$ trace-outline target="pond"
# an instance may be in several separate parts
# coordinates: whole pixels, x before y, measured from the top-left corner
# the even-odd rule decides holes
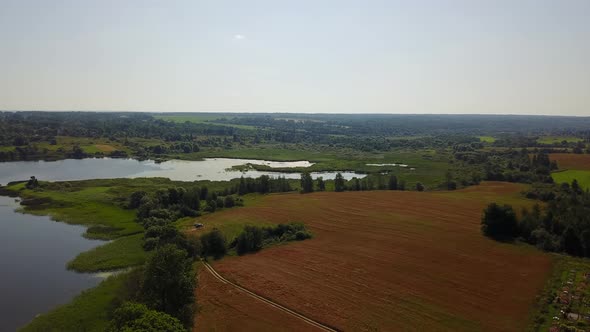
[[[172,160],[160,163],[149,160],[141,161],[130,159],[92,158],[86,159],[69,159],[57,161],[25,161],[0,163],[0,184],[4,185],[11,181],[26,180],[35,175],[39,180],[48,181],[65,181],[112,178],[166,177],[172,180],[185,181],[205,180],[218,181],[227,181],[241,176],[248,177],[258,177],[262,175],[268,175],[272,177],[283,176],[290,179],[300,179],[300,173],[275,172],[271,171],[257,171],[249,167],[244,171],[231,170],[232,167],[250,164],[257,165],[265,165],[272,168],[283,168],[308,167],[314,164],[307,161],[279,162],[260,160],[220,158],[209,158],[199,161]],[[327,180],[334,179],[337,172],[311,172],[313,178],[320,176]],[[365,175],[352,172],[340,172],[346,180],[356,177],[361,178]]]
[[[2,314],[1,331],[13,331],[25,325],[37,315],[48,311],[58,305],[67,303],[83,290],[97,285],[102,279],[100,275],[78,273],[66,270],[66,263],[82,252],[86,251],[104,243],[103,241],[89,240],[81,236],[86,228],[53,221],[49,217],[23,214],[14,211],[19,207],[14,198],[0,196],[0,295],[0,310]]]

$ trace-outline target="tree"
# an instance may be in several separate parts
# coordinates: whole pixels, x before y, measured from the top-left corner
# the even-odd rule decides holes
[[[405,181],[401,180],[398,184],[398,190],[404,191],[405,189]]]
[[[397,190],[398,188],[398,181],[396,176],[392,174],[389,178],[388,185],[388,189],[391,190]]]
[[[225,255],[227,251],[226,244],[226,240],[222,233],[218,229],[214,229],[214,230],[208,233],[201,236],[202,250],[205,256],[212,256],[217,259]]]
[[[267,175],[263,175],[258,178],[258,192],[259,192],[263,194],[268,193],[270,190],[270,177]]]
[[[237,237],[236,242],[236,250],[239,255],[249,252],[257,251],[262,248],[263,240],[263,236],[262,231],[260,228],[252,226],[246,226],[241,234]]]
[[[225,196],[224,200],[224,204],[223,204],[226,208],[230,208],[235,206],[235,201],[233,196],[231,195],[227,195],[229,196]]]
[[[416,185],[416,190],[422,192],[420,191],[424,191],[425,188],[423,184],[419,182],[417,182]]]
[[[583,192],[577,180],[578,179],[574,179],[571,184],[571,188],[573,192],[577,194],[581,194]]]
[[[322,177],[319,177],[316,179],[318,191],[325,191],[325,183]]]
[[[129,199],[128,207],[129,209],[133,209],[138,208],[141,204],[142,199],[148,194],[144,191],[135,191],[137,192],[133,192]]]
[[[311,176],[308,172],[305,172],[301,174],[301,189],[302,193],[309,193],[313,192],[313,180]]]
[[[445,172],[445,185],[446,183],[447,190],[454,190],[457,188],[457,184],[454,180],[453,182],[453,175],[450,170],[447,170],[446,174]],[[509,165],[508,168],[511,168],[511,165]]]
[[[185,192],[183,198],[183,204],[191,209],[198,211],[200,208],[200,189],[198,188],[191,188]]]
[[[589,257],[590,257],[590,230],[586,229],[581,233],[580,238],[581,243],[584,250],[584,256]]]
[[[584,249],[576,231],[572,227],[567,227],[562,236],[563,249],[567,253],[574,256],[583,256]]]
[[[500,206],[495,203],[491,203],[484,211],[481,223],[481,228],[484,235],[498,239],[505,239],[514,237],[517,233],[517,226],[516,215],[512,207],[508,205]]]
[[[131,332],[135,331],[150,332],[158,332],[162,331],[173,332],[185,332],[186,330],[178,319],[165,313],[148,309],[147,305],[131,302],[125,303],[114,312],[114,315],[107,329],[108,332],[115,332],[124,331]]]
[[[24,186],[28,189],[33,189],[38,187],[39,185],[37,178],[35,176],[31,176],[29,180],[28,180],[26,185]]]
[[[341,192],[345,190],[345,186],[344,179],[341,173],[337,173],[335,177],[334,183],[335,185],[335,191],[337,192]]]
[[[164,312],[172,316],[177,318],[185,324],[185,326],[189,326],[192,320],[192,305],[194,301],[195,276],[193,271],[191,259],[188,258],[187,252],[178,248],[174,245],[169,244],[159,248],[149,260],[146,265],[143,282],[140,290],[141,298],[153,309]]]
[[[241,175],[238,189],[238,193],[240,196],[243,195],[247,194],[248,192],[245,180],[243,176],[242,177]]]

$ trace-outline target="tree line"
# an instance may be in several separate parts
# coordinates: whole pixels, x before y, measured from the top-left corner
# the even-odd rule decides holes
[[[511,239],[518,238],[539,248],[548,251],[563,252],[575,256],[590,257],[590,193],[581,189],[577,181],[573,180],[571,184],[565,183],[558,185],[536,185],[527,196],[541,199],[546,201],[544,209],[538,204],[533,206],[532,210],[522,209],[519,218],[511,206],[507,205],[501,206],[494,203],[489,205],[484,211],[482,222],[482,232],[487,236],[498,239]]]

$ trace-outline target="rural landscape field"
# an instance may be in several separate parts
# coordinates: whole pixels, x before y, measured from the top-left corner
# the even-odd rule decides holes
[[[282,223],[297,220],[306,223],[315,237],[297,244],[276,246],[254,255],[227,258],[212,265],[228,279],[340,330],[434,330],[440,329],[460,331],[493,330],[520,331],[526,328],[526,318],[552,267],[552,258],[532,248],[499,243],[480,236],[479,220],[482,210],[489,201],[509,202],[516,206],[531,205],[519,196],[522,185],[490,182],[469,189],[436,193],[402,192],[360,192],[269,195],[256,205],[214,214],[201,220],[206,225],[265,222]],[[239,329],[252,299],[244,297],[239,301],[233,297],[219,296],[217,282],[206,277],[198,283],[197,300],[202,307],[199,331]],[[272,329],[273,324],[280,325],[285,317],[277,317],[275,321],[265,321],[268,317],[262,316],[260,328]],[[254,308],[248,320],[257,321]]]
[[[170,117],[150,114],[3,112],[2,121],[4,136],[0,177],[5,247],[19,247],[33,264],[50,264],[46,273],[56,288],[44,290],[43,301],[21,303],[6,330],[41,331],[108,331],[153,329],[171,331],[378,331],[403,330],[480,331],[567,331],[572,328],[588,330],[589,323],[590,244],[588,184],[584,175],[590,172],[588,118],[485,116],[441,116],[433,124],[431,116],[282,115],[188,114]],[[9,277],[17,285],[4,300],[3,306],[20,297],[21,292],[39,286],[23,266],[16,264]],[[23,228],[38,224],[47,230],[38,234],[37,245],[47,248],[43,257],[30,250]],[[542,143],[567,131],[566,139]],[[15,264],[12,255],[4,255],[4,264]],[[71,228],[75,235],[67,235],[61,227]],[[47,223],[50,218],[64,223]]]
[[[0,309],[0,332],[317,332],[462,331],[590,332],[590,1],[427,0],[297,1],[253,0],[84,1],[0,0]]]

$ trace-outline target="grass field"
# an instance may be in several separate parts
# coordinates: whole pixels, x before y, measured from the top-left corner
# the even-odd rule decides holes
[[[577,154],[555,153],[550,155],[551,160],[556,160],[561,171],[552,173],[552,176],[555,182],[560,183],[566,182],[571,183],[575,178],[583,189],[590,189],[590,154]]]
[[[590,170],[569,170],[565,171],[555,172],[551,174],[552,177],[556,183],[562,183],[566,182],[571,184],[574,179],[576,179],[581,188],[586,189],[590,189]]]
[[[481,141],[487,143],[494,143],[496,140],[497,139],[491,136],[477,136],[480,140]]]
[[[543,144],[561,144],[561,142],[565,141],[569,143],[574,143],[579,142],[584,140],[582,139],[577,137],[567,136],[542,136],[537,139],[537,142]]]
[[[211,125],[220,125],[233,127],[243,129],[255,129],[255,126],[241,125],[221,123],[217,123],[214,121],[223,117],[218,114],[217,115],[207,114],[187,114],[185,115],[154,115],[154,118],[179,123],[191,122],[192,123],[205,123]]]
[[[255,254],[225,258],[212,264],[225,277],[315,319],[344,330],[359,330],[514,331],[522,331],[528,326],[531,307],[551,272],[553,258],[529,246],[495,242],[482,236],[479,226],[482,210],[491,201],[529,207],[535,202],[522,198],[520,193],[525,186],[505,183],[486,183],[465,190],[427,193],[386,191],[268,195],[251,205],[206,216],[200,219],[206,230],[215,227],[253,223],[282,223],[292,221],[304,222],[315,236],[310,240],[269,248]],[[206,276],[200,280],[197,296],[201,311],[195,331],[250,330],[261,330],[292,323],[286,317],[278,316],[257,317],[252,313],[262,309],[228,290],[220,290]],[[245,316],[250,318],[248,325],[241,325]]]

